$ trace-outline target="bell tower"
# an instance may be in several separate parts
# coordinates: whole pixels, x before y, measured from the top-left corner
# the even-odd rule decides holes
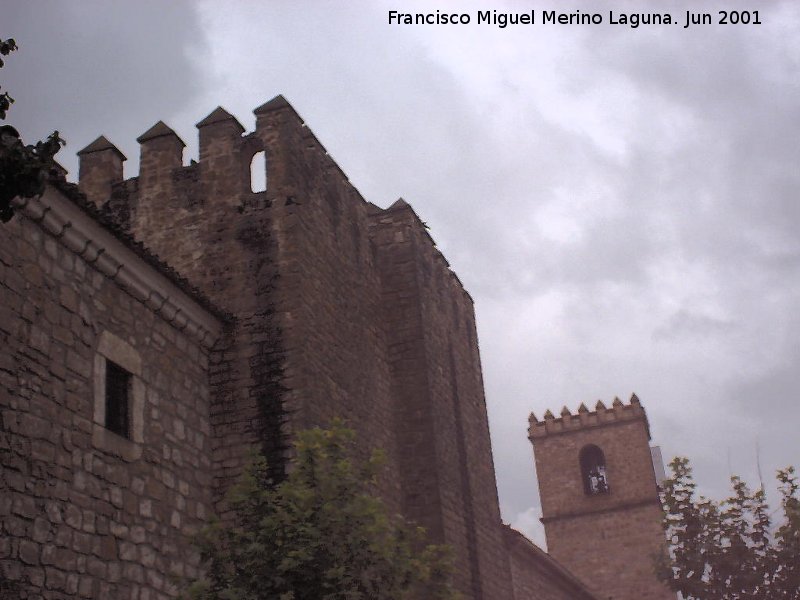
[[[651,455],[649,425],[645,411],[635,394],[627,405],[616,398],[609,409],[599,400],[592,412],[583,403],[574,415],[565,406],[557,419],[548,409],[541,422],[531,413],[528,439],[533,443],[548,551],[602,600],[675,600],[675,595],[656,579],[653,558],[664,549],[665,539],[661,524],[662,513]]]

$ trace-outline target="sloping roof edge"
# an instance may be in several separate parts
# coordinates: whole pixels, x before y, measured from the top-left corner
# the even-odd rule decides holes
[[[529,555],[531,559],[535,561],[579,592],[581,596],[573,599],[576,600],[601,600],[595,595],[574,575],[549,554],[540,548],[519,531],[506,524],[502,524],[503,533],[507,546],[515,545]]]
[[[233,316],[213,304],[200,290],[193,286],[174,269],[102,213],[78,190],[77,186],[58,178],[53,178],[43,196],[30,199],[15,198],[14,204],[16,209],[46,230],[60,238],[65,245],[85,259],[179,329],[192,333],[209,348],[220,335],[222,325],[233,321]],[[127,270],[124,260],[114,256],[125,250],[134,255],[144,265],[138,268],[129,264]],[[94,232],[104,231],[105,243],[99,244],[83,231],[92,226],[88,223],[95,223]],[[142,270],[149,269],[162,278],[162,284]],[[166,292],[165,284],[172,286],[172,293]],[[209,316],[204,317],[197,308]]]

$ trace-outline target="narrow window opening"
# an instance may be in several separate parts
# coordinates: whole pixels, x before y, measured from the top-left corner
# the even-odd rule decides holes
[[[267,173],[266,156],[265,151],[259,151],[254,154],[250,166],[251,190],[253,193],[257,193],[266,191],[267,183]]]
[[[582,449],[579,456],[581,473],[585,493],[588,495],[596,495],[609,493],[610,489],[606,472],[606,463],[604,454],[600,448],[594,445],[588,445]]]
[[[131,374],[123,368],[111,361],[106,360],[105,427],[116,434],[126,438],[130,439],[129,414],[129,397],[131,378]]]

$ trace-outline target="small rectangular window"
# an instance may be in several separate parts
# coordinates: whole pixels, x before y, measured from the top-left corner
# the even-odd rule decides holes
[[[129,418],[129,397],[131,378],[131,373],[113,362],[106,360],[105,427],[116,434],[126,438],[130,439]]]

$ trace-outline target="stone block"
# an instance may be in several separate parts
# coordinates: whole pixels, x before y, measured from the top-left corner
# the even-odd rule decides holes
[[[39,559],[40,555],[40,545],[34,542],[27,540],[21,540],[19,546],[19,558],[24,564],[31,565],[38,565],[40,561]]]

